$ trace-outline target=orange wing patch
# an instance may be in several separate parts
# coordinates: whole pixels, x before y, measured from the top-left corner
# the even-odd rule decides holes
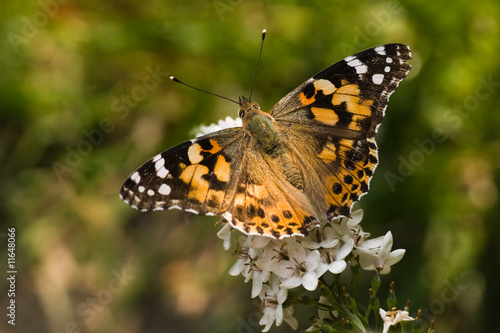
[[[373,137],[369,139],[355,140],[344,139],[340,140],[338,144],[329,143],[324,146],[322,152],[318,155],[333,172],[325,180],[325,184],[328,190],[328,195],[327,202],[329,205],[327,212],[327,218],[332,218],[341,215],[345,216],[349,215],[352,204],[368,191],[370,179],[377,164],[376,147]],[[337,150],[332,150],[334,146]],[[334,160],[334,156],[338,159]]]
[[[326,163],[328,164],[334,161],[336,161],[337,157],[336,149],[337,151],[337,149],[334,143],[327,143],[323,148],[320,154],[317,154],[317,157],[321,159]]]
[[[331,126],[335,126],[339,120],[339,116],[331,109],[320,108],[316,107],[311,107],[311,111],[313,114],[315,119],[323,123]]]
[[[310,110],[317,121],[330,126],[336,126],[340,119],[338,114],[334,111],[334,107],[339,106],[345,103],[347,111],[351,116],[350,122],[345,125],[348,129],[356,131],[362,131],[361,124],[366,122],[372,115],[372,110],[373,100],[360,98],[360,89],[358,85],[350,83],[342,79],[342,86],[337,88],[330,80],[320,79],[313,82],[314,92],[312,96],[308,97],[302,91],[299,95],[299,100],[301,104],[305,106],[310,105],[317,101],[317,96],[320,91],[325,96],[331,95],[331,106],[326,106],[321,102],[321,107],[311,106]]]
[[[214,173],[218,180],[224,182],[228,182],[230,178],[231,174],[231,171],[230,164],[225,158],[222,154],[217,157],[217,161],[214,168]]]
[[[305,96],[304,92],[301,92],[299,95],[299,100],[302,105],[306,106],[311,104],[315,102],[317,100],[315,99],[316,93],[312,96],[309,98]]]
[[[221,150],[222,148],[218,143],[216,140],[210,139],[209,141],[211,145],[211,149],[203,149],[200,144],[196,143],[195,143],[189,147],[188,152],[188,157],[191,164],[196,164],[200,163],[203,159],[201,152],[206,152],[211,154],[215,154]]]
[[[316,96],[318,92],[318,91],[322,91],[324,95],[329,95],[333,93],[337,89],[334,84],[330,81],[325,79],[314,80],[313,85],[315,90],[313,95],[309,98],[305,96],[304,92],[299,93],[299,101],[300,101],[302,105],[306,106],[311,104],[316,101]]]
[[[210,187],[210,185],[208,181],[202,178],[202,176],[207,175],[209,171],[208,167],[199,164],[197,165],[190,165],[185,168],[180,175],[180,179],[184,182],[190,186],[188,196],[189,199],[194,199],[200,202],[204,202]]]

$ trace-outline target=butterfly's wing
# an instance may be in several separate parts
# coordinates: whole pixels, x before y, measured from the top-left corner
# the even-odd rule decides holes
[[[243,152],[242,147],[245,135],[241,128],[229,128],[220,131],[211,133],[181,144],[157,155],[138,168],[123,184],[120,195],[123,200],[133,207],[141,211],[161,210],[175,208],[198,214],[217,215],[225,211],[232,201],[234,184],[233,175],[235,165],[233,161],[241,160]]]
[[[245,151],[238,176],[233,202],[222,216],[236,228],[250,235],[257,235],[270,236],[278,239],[289,236],[300,235],[307,235],[309,229],[317,225],[316,211],[304,193],[290,184],[281,171],[282,167],[278,161],[262,153],[260,148],[256,147],[255,139],[251,139]]]
[[[363,51],[340,61],[315,75],[283,98],[270,110],[270,114],[275,118],[283,132],[287,135],[290,148],[309,171],[304,176],[306,183],[304,190],[314,203],[317,208],[329,218],[349,214],[352,204],[368,191],[369,182],[377,164],[377,149],[374,137],[382,121],[389,97],[395,90],[401,80],[405,78],[410,69],[411,52],[408,46],[400,44],[386,44]]]
[[[250,235],[261,235],[279,238],[292,235],[307,234],[307,229],[317,222],[314,216],[314,210],[306,197],[286,181],[283,176],[273,171],[276,167],[255,146],[255,140],[244,133],[243,128],[230,128],[203,136],[176,146],[152,158],[136,170],[123,184],[120,195],[124,201],[140,211],[161,210],[175,208],[198,214],[217,215],[225,218],[236,228]]]

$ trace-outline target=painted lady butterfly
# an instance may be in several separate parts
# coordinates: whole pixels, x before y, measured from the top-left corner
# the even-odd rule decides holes
[[[369,190],[369,183],[378,161],[374,137],[382,121],[389,97],[409,72],[411,55],[409,47],[401,44],[386,44],[369,49],[343,59],[315,75],[284,97],[267,113],[262,111],[258,105],[242,96],[239,101],[243,126],[221,130],[191,140],[158,154],[140,167],[124,182],[120,196],[128,204],[141,211],[161,210],[175,208],[198,214],[222,216],[235,228],[249,235],[262,235],[280,239],[287,236],[306,235],[322,218],[331,219],[338,216],[349,216],[352,205]]]

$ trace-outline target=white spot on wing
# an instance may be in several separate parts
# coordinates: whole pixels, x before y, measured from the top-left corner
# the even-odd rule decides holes
[[[386,55],[385,48],[384,46],[379,46],[374,49],[379,55]]]
[[[378,85],[382,83],[384,78],[384,75],[382,74],[374,74],[372,77],[373,84],[374,83]]]
[[[185,211],[191,213],[195,214],[199,214],[199,212],[193,209],[185,209]]]
[[[384,69],[384,70],[386,73],[390,72],[390,67],[388,66],[387,65]]]
[[[393,59],[389,57],[387,57],[386,60],[387,63],[392,63],[393,61]]]
[[[156,155],[153,159],[152,162],[156,162],[157,161],[161,158],[162,158],[161,154]]]
[[[150,188],[147,192],[147,194],[150,196],[152,196],[156,193],[152,190]]]
[[[155,170],[157,171],[163,167],[165,163],[165,159],[161,158],[155,162]]]
[[[169,171],[164,167],[160,168],[162,169],[157,170],[157,176],[163,179],[168,175]]]
[[[354,57],[348,59],[349,57],[345,59],[345,60],[350,67],[354,67],[356,69],[356,73],[359,74],[363,74],[367,72],[368,70],[367,66],[364,64],[358,59]]]
[[[169,195],[171,191],[171,187],[170,186],[166,184],[163,184],[159,187],[158,192],[159,193],[165,195]]]
[[[137,185],[140,182],[141,178],[138,172],[137,171],[135,172],[131,175],[130,179],[136,183]]]
[[[363,74],[367,72],[368,71],[368,67],[365,65],[355,66],[356,72],[358,74]]]
[[[361,65],[363,65],[363,64],[359,59],[355,58],[351,59],[353,60],[348,61],[346,57],[346,61],[347,61],[349,66],[354,67]]]
[[[142,193],[143,192],[145,191],[145,187],[143,186],[139,186],[138,189],[138,191]]]

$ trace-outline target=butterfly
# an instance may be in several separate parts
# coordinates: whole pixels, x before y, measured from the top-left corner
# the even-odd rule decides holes
[[[220,216],[245,234],[267,236],[278,239],[291,236],[305,235],[319,224],[320,218],[329,220],[341,216],[349,216],[352,205],[368,192],[370,180],[378,162],[377,146],[374,138],[383,119],[389,98],[410,70],[411,51],[407,45],[393,43],[374,47],[345,58],[313,76],[284,97],[267,112],[262,111],[259,105],[244,97],[240,97],[238,114],[242,121],[242,127],[227,128],[190,140],[156,155],[134,171],[122,186],[120,196],[128,204],[141,211],[178,209],[197,214]]]

